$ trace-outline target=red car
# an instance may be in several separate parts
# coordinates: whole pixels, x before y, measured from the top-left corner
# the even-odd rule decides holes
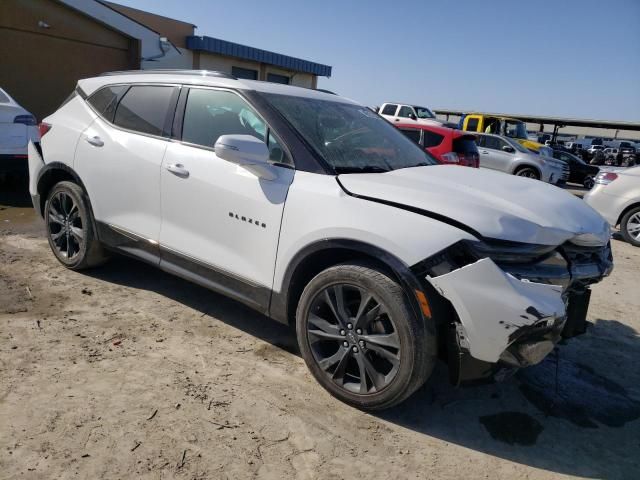
[[[394,125],[413,141],[419,145],[436,158],[439,163],[472,167],[479,168],[479,154],[475,140],[475,136],[465,131],[439,126],[435,126],[423,124],[407,124],[399,123]]]

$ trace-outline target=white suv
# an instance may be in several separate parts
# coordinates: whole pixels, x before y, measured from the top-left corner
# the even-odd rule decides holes
[[[127,254],[231,297],[296,328],[301,353],[315,378],[336,397],[364,409],[382,409],[401,402],[427,380],[438,356],[448,362],[454,383],[533,364],[549,353],[561,335],[572,336],[584,329],[590,286],[612,270],[608,225],[602,217],[580,200],[550,185],[488,171],[436,165],[435,160],[371,110],[338,96],[302,88],[245,80],[214,72],[147,72],[113,74],[79,81],[75,95],[45,121],[41,143],[29,146],[30,188],[34,205],[43,215],[52,252],[66,267],[77,270],[101,264],[109,251]]]

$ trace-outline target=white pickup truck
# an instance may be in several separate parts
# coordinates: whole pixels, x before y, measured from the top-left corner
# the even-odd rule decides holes
[[[406,104],[396,103],[383,103],[377,112],[384,118],[393,123],[397,122],[408,123],[413,123],[442,126],[443,122],[437,120],[435,114],[429,109],[430,108]]]

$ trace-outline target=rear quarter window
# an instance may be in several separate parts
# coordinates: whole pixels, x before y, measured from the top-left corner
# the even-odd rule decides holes
[[[444,136],[424,129],[424,147],[426,148],[433,147],[437,146],[441,144],[444,138]]]
[[[157,136],[168,135],[171,114],[170,109],[176,88],[172,86],[132,86],[123,97],[117,107],[114,118],[114,124],[126,129]]]
[[[112,123],[116,107],[121,97],[127,90],[128,86],[119,85],[117,86],[109,86],[101,88],[90,96],[87,101],[100,116]],[[72,97],[67,100],[68,102]]]

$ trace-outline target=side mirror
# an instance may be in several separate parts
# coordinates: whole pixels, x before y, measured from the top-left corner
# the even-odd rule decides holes
[[[250,171],[259,177],[269,180],[275,179],[276,175],[270,167],[268,162],[269,158],[269,150],[265,143],[254,136],[248,135],[223,135],[218,138],[215,144],[214,148],[216,156],[222,159],[238,165]]]
[[[410,113],[409,116],[409,118],[413,120],[417,120],[417,118],[415,114],[414,113]]]
[[[512,147],[510,146],[504,146],[503,145],[502,150],[509,153],[514,153],[515,151],[516,150]]]

